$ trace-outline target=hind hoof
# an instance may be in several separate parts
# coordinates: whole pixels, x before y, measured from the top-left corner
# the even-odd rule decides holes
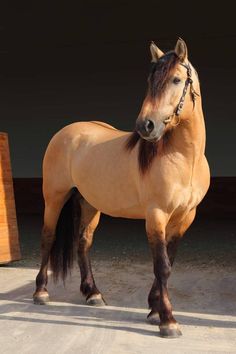
[[[147,322],[152,325],[158,325],[160,324],[159,315],[157,312],[151,311],[147,317]]]
[[[86,299],[86,303],[91,306],[97,306],[102,307],[100,306],[105,306],[106,304],[101,294],[96,294],[92,295],[88,298]]]
[[[50,299],[48,294],[45,290],[44,292],[39,292],[34,294],[33,296],[33,300],[34,304],[39,305],[44,305],[50,301]]]
[[[175,324],[172,324],[160,326],[160,336],[164,338],[177,338],[183,335],[177,323],[173,323]]]

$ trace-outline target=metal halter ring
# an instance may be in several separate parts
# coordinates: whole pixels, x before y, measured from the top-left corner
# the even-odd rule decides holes
[[[177,122],[173,124],[173,119],[171,119],[170,124],[174,127],[178,126],[179,125],[181,120],[179,115],[174,114],[175,117],[177,117]]]
[[[170,123],[173,127],[174,127],[178,125],[179,125],[180,121],[180,119],[179,115],[178,115],[175,113],[172,114],[172,115],[167,118],[163,121],[165,125],[166,124]],[[178,118],[177,122],[173,124],[173,118],[176,117]]]

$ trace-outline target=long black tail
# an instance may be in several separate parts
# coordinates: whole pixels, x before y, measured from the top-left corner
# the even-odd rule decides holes
[[[77,190],[73,190],[71,195],[69,199],[62,208],[57,224],[54,243],[53,244],[50,253],[50,266],[53,273],[53,278],[56,282],[60,276],[64,282],[68,273],[71,269],[73,265],[74,257],[74,247],[76,239],[76,235],[78,231],[78,222],[80,214],[80,209],[79,204],[76,199],[78,192]]]

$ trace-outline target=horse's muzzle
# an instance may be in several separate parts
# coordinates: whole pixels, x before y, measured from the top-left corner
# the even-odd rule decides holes
[[[147,119],[143,120],[137,120],[136,125],[136,130],[141,137],[142,138],[149,141],[156,142],[161,139],[165,130],[166,124],[165,126],[164,122],[154,122],[154,121],[150,119]]]

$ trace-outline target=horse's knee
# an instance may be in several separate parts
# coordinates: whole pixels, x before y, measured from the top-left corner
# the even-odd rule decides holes
[[[168,260],[165,261],[167,262],[161,262],[161,264],[157,267],[156,268],[158,269],[155,269],[155,276],[159,279],[163,281],[168,279],[171,273],[171,266]]]
[[[166,280],[170,276],[171,270],[171,264],[168,255],[167,251],[167,247],[166,243],[161,241],[156,244],[154,254],[155,252],[154,261],[154,272],[157,279],[158,280]]]

